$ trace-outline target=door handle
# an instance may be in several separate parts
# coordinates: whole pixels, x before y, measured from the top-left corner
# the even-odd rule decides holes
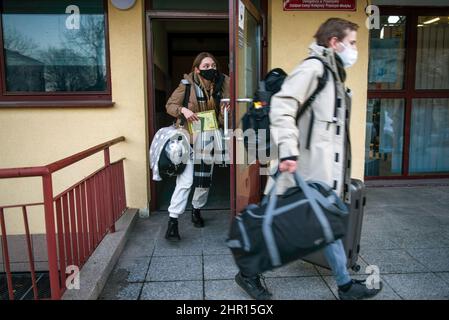
[[[228,124],[229,120],[228,110],[226,109],[224,109],[224,140],[230,140],[228,128]],[[228,98],[222,98],[221,101],[221,103],[229,103],[230,101],[230,99]]]
[[[252,103],[253,101],[253,99],[251,98],[240,98],[236,99],[237,102],[241,102]]]

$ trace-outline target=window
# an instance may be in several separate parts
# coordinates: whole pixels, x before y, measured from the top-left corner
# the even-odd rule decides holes
[[[444,173],[449,171],[449,99],[413,99],[413,106],[411,128],[410,159],[410,172],[414,174]]]
[[[449,16],[418,16],[417,48],[416,71],[416,89],[449,89]]]
[[[449,176],[449,8],[403,7],[380,7],[380,29],[370,31],[369,89],[368,93],[365,164],[365,175],[369,178],[384,178],[392,176],[402,178],[416,177],[427,175]]]
[[[400,99],[371,99],[368,101],[366,135],[365,170],[365,176],[388,176],[401,174],[402,170],[403,144],[404,106],[404,100]]]
[[[370,31],[370,46],[369,69],[369,90],[382,90],[403,89],[404,85],[405,61],[405,45],[406,35],[405,31],[406,23],[406,16],[380,16],[382,27],[379,29],[374,29]]]
[[[107,26],[105,16],[106,2],[102,0],[45,0],[41,1],[23,0],[2,0],[2,36],[3,41],[2,74],[2,101],[39,100],[95,100],[100,99],[111,100],[110,88],[109,59],[107,53]]]

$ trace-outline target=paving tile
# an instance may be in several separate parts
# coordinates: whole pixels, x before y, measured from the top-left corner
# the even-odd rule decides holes
[[[273,300],[332,300],[336,298],[321,277],[298,277],[296,278],[267,278],[266,281],[268,290],[273,294]]]
[[[414,233],[406,232],[399,232],[389,234],[388,238],[395,243],[401,248],[407,249],[416,248],[414,249],[427,248],[449,248],[449,236],[444,235],[440,232],[418,232]]]
[[[370,300],[401,300],[401,297],[396,293],[393,290],[382,278],[381,281],[383,282],[383,286],[381,291],[374,297],[369,299]],[[338,297],[338,287],[333,277],[329,276],[325,276],[324,279],[327,284],[331,289],[334,294],[334,295]],[[364,276],[358,276],[354,277],[355,279],[362,280],[366,279],[366,275]]]
[[[227,247],[226,242],[226,238],[222,237],[203,237],[202,246],[204,255],[221,254],[230,254],[231,250]]]
[[[205,227],[201,229],[202,233],[202,236],[205,237],[211,238],[215,237],[223,239],[227,239],[228,237],[229,232],[229,228],[228,224],[222,223],[224,224],[209,226],[211,225],[206,225]]]
[[[416,216],[394,216],[394,223],[395,231],[398,232],[422,233],[427,232],[440,232],[444,235],[444,229],[441,225],[440,221],[434,216],[428,216],[422,215]]]
[[[121,256],[119,260],[110,275],[108,281],[120,283],[121,282],[141,282],[145,281],[146,276],[150,263],[151,257],[129,258]]]
[[[381,275],[387,273],[397,273],[420,272],[425,272],[430,270],[421,264],[413,258],[404,250],[386,250],[368,249],[361,252],[361,255],[366,262],[371,265],[375,265],[379,267]]]
[[[122,284],[111,283],[107,282],[101,294],[98,299],[101,300],[137,300],[144,284],[142,283],[120,283]]]
[[[153,240],[158,238],[161,232],[166,230],[162,230],[164,226],[160,223],[151,222],[151,223],[147,221],[144,221],[137,224],[133,227],[132,233],[134,238],[140,238],[148,240]],[[142,220],[144,219],[139,219]]]
[[[147,275],[146,281],[174,281],[197,280],[203,280],[202,260],[202,256],[171,256],[169,257],[153,257],[151,261],[149,271]]]
[[[421,205],[423,199],[418,197],[416,200],[420,204],[415,204],[411,203],[403,202],[399,205],[390,205],[384,209],[391,215],[398,217],[411,218],[416,217],[418,211],[420,217],[425,216],[431,216],[432,212],[430,208],[432,204],[425,205]]]
[[[252,300],[252,298],[250,297],[238,286],[234,280],[206,280],[205,283],[205,299],[208,300]]]
[[[155,249],[156,240],[151,240],[139,237],[134,237],[132,234],[124,246],[122,253],[122,256],[129,258],[147,257],[152,256]]]
[[[437,276],[431,273],[422,273],[420,274],[395,274],[385,275],[382,277],[391,287],[398,294],[405,300],[424,300],[449,299],[449,286],[445,283]]]
[[[167,241],[167,240],[161,236],[159,238],[156,242],[154,253],[154,256],[170,256],[191,255],[195,255],[202,256],[202,244],[203,242],[200,234],[184,233],[180,232],[181,240],[182,241],[176,242]]]
[[[387,232],[367,230],[362,230],[360,242],[360,247],[362,252],[365,248],[370,249],[398,249],[402,247],[399,244],[391,240],[391,238]]]
[[[232,255],[204,255],[204,280],[229,279],[233,279],[238,272],[238,268],[235,263]]]
[[[442,273],[435,273],[435,275],[436,275],[445,281],[449,287],[449,272],[444,272]]]
[[[409,254],[420,262],[424,265],[430,270],[436,272],[449,272],[449,248],[438,248],[434,249],[411,249],[407,250]]]
[[[140,300],[203,300],[203,285],[202,281],[177,281],[175,282],[150,282],[144,284],[140,298]]]
[[[314,276],[318,276],[318,272],[316,268],[311,264],[301,260],[297,260],[277,269],[264,273],[265,277],[269,278],[278,277],[295,277]]]

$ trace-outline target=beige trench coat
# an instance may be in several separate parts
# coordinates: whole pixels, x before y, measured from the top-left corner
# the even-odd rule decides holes
[[[350,93],[341,81],[338,72],[334,54],[332,50],[313,44],[309,47],[311,55],[318,56],[330,66],[333,72],[328,71],[328,82],[316,99],[297,123],[295,121],[299,106],[303,105],[312,94],[318,85],[318,78],[324,74],[324,65],[315,59],[303,61],[286,79],[281,89],[271,100],[270,117],[270,128],[275,143],[278,147],[279,159],[295,156],[298,158],[298,171],[305,180],[319,180],[331,186],[345,202],[349,203],[350,171],[351,163],[349,133],[349,120],[351,104]],[[277,188],[278,193],[285,191],[285,189],[294,185],[293,174],[284,174],[279,177]],[[313,130],[311,136],[310,149],[306,149],[307,138],[312,112],[314,113]],[[277,169],[279,161],[271,162],[271,172],[274,173]],[[273,185],[273,180],[270,176],[266,187],[265,194]]]

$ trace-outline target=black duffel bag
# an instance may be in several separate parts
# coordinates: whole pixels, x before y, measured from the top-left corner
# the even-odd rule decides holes
[[[348,208],[331,188],[324,183],[308,181],[307,184],[296,172],[295,176],[296,186],[288,189],[283,195],[277,196],[275,191],[276,184],[263,200],[259,206],[253,204],[246,207],[232,222],[227,243],[241,272],[247,276],[253,276],[286,264],[312,253],[345,236],[348,214]]]

